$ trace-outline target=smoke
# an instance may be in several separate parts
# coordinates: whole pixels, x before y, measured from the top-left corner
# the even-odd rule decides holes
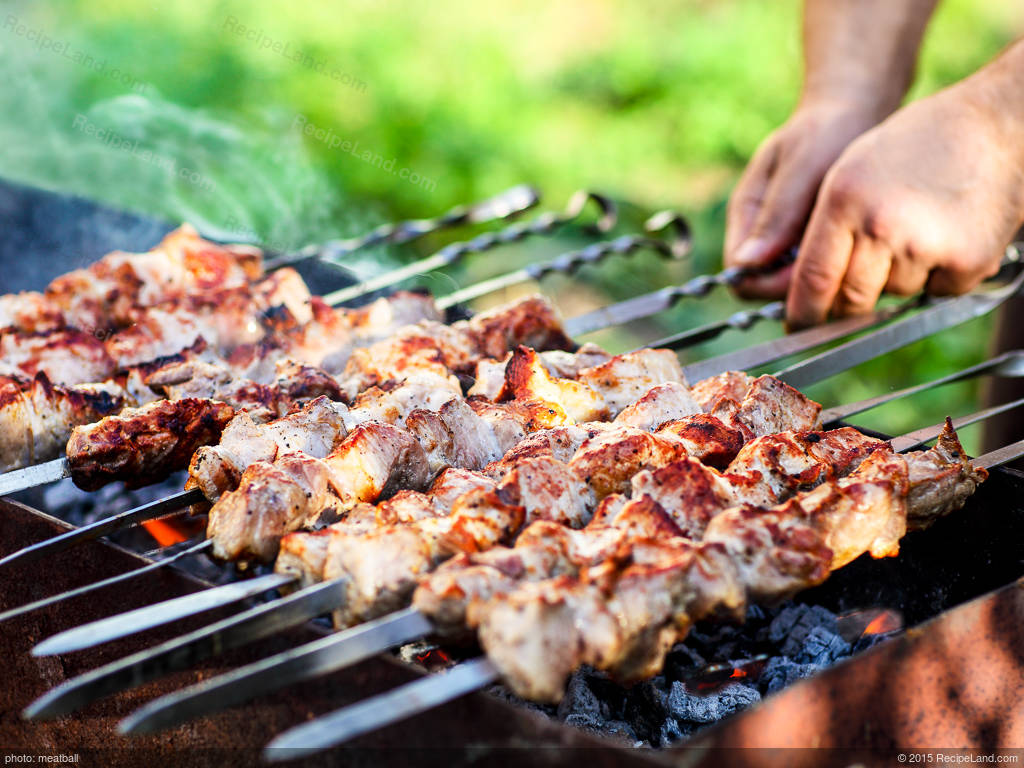
[[[98,51],[88,50],[52,21],[26,9],[0,12],[0,76],[7,85],[0,93],[0,175],[14,181],[98,200],[113,206],[164,218],[173,223],[189,221],[210,237],[258,242],[274,250],[287,251],[315,242],[362,233],[383,220],[364,207],[356,208],[318,166],[297,132],[288,128],[294,111],[267,109],[244,119],[225,110],[217,113],[173,103],[133,72],[118,69]],[[378,251],[346,264],[364,275],[386,267],[390,259]],[[89,99],[97,81],[121,94]]]

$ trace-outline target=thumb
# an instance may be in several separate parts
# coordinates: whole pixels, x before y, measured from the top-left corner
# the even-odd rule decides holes
[[[789,161],[773,178],[758,216],[748,237],[736,250],[735,263],[744,266],[759,266],[769,263],[786,251],[799,243],[813,207],[822,178],[820,174],[812,171],[809,163]]]

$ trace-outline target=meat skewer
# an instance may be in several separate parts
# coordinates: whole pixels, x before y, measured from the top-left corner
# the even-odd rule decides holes
[[[233,647],[259,638],[341,604],[347,594],[343,579],[322,583],[178,639],[94,671],[53,691],[31,706],[29,715],[47,717],[69,712],[100,695],[138,683],[140,673],[147,679],[178,666],[174,660],[184,655],[194,660],[196,653],[208,654],[213,648]],[[243,700],[258,688],[265,692],[269,680],[285,683],[341,667],[379,652],[383,649],[429,632],[432,624],[421,614],[410,608],[352,631],[338,634],[228,675],[203,688],[216,688],[214,694],[192,688],[174,695],[174,702],[159,700],[146,716],[142,711],[132,729],[149,730]],[[266,671],[257,674],[254,666]]]
[[[541,297],[530,297],[449,327],[429,320],[399,327],[390,338],[365,348],[350,349],[349,355],[358,358],[346,365],[347,376],[339,386],[350,397],[371,386],[392,379],[401,379],[414,370],[421,371],[432,370],[439,375],[469,371],[481,355],[504,354],[509,344],[530,343],[542,348],[563,348],[569,345],[553,309]],[[222,395],[226,391],[247,396],[241,402],[247,402],[253,391],[245,391],[248,385],[240,387],[235,374],[228,375],[224,382],[212,381],[218,387],[213,391],[185,387],[183,382],[175,382],[174,375],[181,367],[151,375],[149,379],[173,396],[205,395]],[[308,381],[310,371],[288,364],[284,381]],[[195,363],[184,368],[192,377],[185,380],[194,383],[211,372]],[[9,475],[1,479],[0,489],[5,493],[26,486],[18,483],[18,477]],[[31,439],[34,433],[24,430],[20,432],[31,445],[23,451],[39,459],[43,451],[32,450]],[[51,466],[52,480],[63,476],[67,468],[63,461]],[[362,313],[372,329],[372,316],[381,314],[378,307]],[[378,305],[387,310],[390,317],[401,318],[401,314],[392,311],[393,302]],[[332,385],[326,374],[318,377],[325,392]],[[163,463],[165,474],[179,468]],[[260,397],[269,397],[269,393],[256,391]],[[251,359],[245,370],[253,368]]]
[[[147,311],[151,322],[139,322],[132,328],[104,341],[71,329],[39,339],[20,353],[21,370],[31,373],[45,369],[53,377],[70,368],[70,361],[93,360],[93,366],[75,366],[75,374],[62,377],[92,380],[116,367],[111,352],[124,361],[145,359],[147,355],[169,353],[182,343],[197,343],[204,328],[215,327],[205,335],[217,340],[219,327],[240,328],[258,325],[254,320],[228,321],[236,316],[235,310],[225,310],[222,298],[208,297],[202,300],[206,308],[215,308],[216,322],[194,323],[191,313],[155,307]],[[351,351],[353,344],[340,341],[347,336],[364,343],[392,332],[400,315],[380,316],[378,301],[373,310],[333,311],[317,298],[310,298],[301,280],[295,276],[283,282],[298,285],[294,290],[281,291],[276,288],[269,293],[293,309],[285,313],[291,321],[273,320],[278,327],[271,335],[272,341],[255,348],[251,343],[236,351],[229,360],[234,367],[239,367],[249,376],[265,375],[266,362],[285,354],[335,373],[340,370]],[[627,236],[560,257],[549,264],[539,265],[537,275],[549,270],[568,271],[582,261],[594,261],[613,253],[628,253],[640,247],[656,247],[664,255],[678,255],[689,241],[685,222],[676,216],[658,215],[655,219],[659,226],[675,226],[683,239],[669,246],[645,237]],[[404,318],[410,321],[441,319],[427,299],[405,294],[404,301],[413,310]],[[283,270],[265,281],[278,286],[289,271]],[[393,297],[385,306],[394,309],[403,305],[403,299]],[[304,322],[296,326],[295,314]],[[385,322],[384,327],[376,327],[376,322]],[[189,297],[193,305],[199,300]]]
[[[68,387],[51,385],[44,373],[27,380],[12,376],[2,380],[6,395],[0,409],[8,442],[0,451],[0,467],[8,470],[50,458],[66,443],[76,425],[94,422],[90,415],[110,415],[127,406],[144,406],[156,399],[154,386],[172,399],[190,396],[219,397],[237,405],[245,404],[274,415],[287,405],[264,385],[275,385],[292,398],[301,394],[315,378],[322,392],[340,395],[340,390],[325,371],[315,371],[285,356],[294,350],[281,345],[262,345],[239,351],[227,361],[210,354],[202,341],[174,355],[127,369],[103,384]],[[354,337],[373,341],[378,333],[405,327],[407,320],[435,313],[428,298],[403,293],[358,310],[349,310],[345,322]],[[61,406],[78,392],[108,392],[111,402],[103,407],[82,411]],[[314,328],[302,327],[303,346],[297,350],[311,360]],[[19,486],[11,475],[0,478],[0,486],[5,494]],[[336,338],[341,338],[342,326],[331,329]],[[321,350],[338,349],[336,343]],[[323,329],[314,332],[327,336]]]
[[[584,569],[579,575],[526,584],[519,590],[495,599],[479,609],[480,634],[488,656],[335,712],[281,734],[270,743],[263,756],[274,760],[287,747],[289,758],[319,751],[502,679],[522,693],[560,698],[561,675],[583,659],[627,677],[647,675],[658,669],[666,650],[729,591],[758,600],[777,598],[826,579],[829,572],[871,547],[871,539],[854,530],[837,552],[830,548],[853,514],[866,513],[895,521],[907,520],[908,507],[929,520],[928,510],[945,514],[963,503],[962,493],[985,477],[983,465],[1010,460],[1024,449],[1024,442],[972,463],[966,461],[953,434],[945,434],[936,448],[908,458],[878,452],[851,476],[828,483],[769,510],[736,509],[721,514],[703,543],[682,539],[636,540],[619,556]],[[122,723],[123,732],[143,732],[171,721],[158,699]],[[522,638],[527,644],[520,661],[497,651],[504,637]],[[784,565],[787,550],[803,560],[803,573]],[[752,549],[740,539],[751,536],[765,543]],[[944,489],[928,502],[923,502],[927,490]],[[949,465],[960,465],[951,489]],[[727,557],[707,558],[714,548]]]
[[[283,615],[291,616],[288,621],[302,621],[299,613],[285,611],[285,606],[287,605],[287,601],[281,604],[282,611],[284,611]],[[274,615],[274,626],[279,627],[281,626],[280,621],[279,623],[280,617],[276,612]],[[324,603],[322,601],[314,604],[318,610],[323,610]],[[335,593],[338,591],[335,591],[334,596],[335,601],[332,605],[337,605],[339,600],[339,596]],[[302,606],[303,610],[309,610],[308,605]],[[261,628],[262,631],[270,631],[265,628]],[[218,644],[222,641],[218,640],[217,642]],[[877,442],[876,440],[871,442]],[[869,439],[868,437],[864,439]]]
[[[263,277],[266,272],[309,258],[332,259],[383,243],[405,243],[446,228],[507,218],[533,207],[539,200],[538,192],[523,184],[492,197],[467,206],[459,206],[437,217],[382,225],[363,236],[305,247],[295,254],[275,257],[264,263],[261,249],[243,244],[223,245],[205,240],[187,224],[168,234],[156,247],[144,254],[111,253],[90,266],[56,278],[45,291],[0,295],[0,331],[12,329],[35,333],[71,327],[95,333],[112,330],[125,324],[124,312],[173,299],[243,285]]]

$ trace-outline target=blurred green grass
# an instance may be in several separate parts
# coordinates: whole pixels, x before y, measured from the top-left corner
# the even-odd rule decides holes
[[[698,247],[691,263],[667,265],[650,256],[582,272],[579,282],[552,280],[552,290],[564,307],[583,307],[603,296],[619,298],[719,266],[727,194],[758,143],[787,116],[797,97],[800,75],[798,0],[678,0],[674,2],[602,0],[459,2],[455,0],[351,0],[345,3],[133,2],[122,0],[6,3],[0,28],[0,69],[9,85],[0,94],[0,175],[195,224],[214,235],[248,231],[281,248],[363,229],[384,219],[428,215],[526,180],[543,188],[547,206],[557,206],[578,186],[602,189],[649,210],[674,206],[693,218]],[[941,88],[981,66],[1022,30],[1022,10],[1004,0],[945,0],[929,32],[912,98]],[[984,357],[989,324],[984,320],[868,365],[812,390],[827,403],[846,400],[936,375]],[[969,384],[873,414],[862,421],[895,433],[973,405],[977,392]],[[620,350],[669,330],[706,321],[740,307],[730,296],[686,304],[652,322],[601,337]],[[461,283],[582,243],[569,236],[552,242],[527,244],[476,260],[446,279]],[[303,119],[430,181],[416,185],[300,132]],[[77,115],[195,174],[193,183],[75,128]],[[104,62],[101,72],[38,45],[18,24]],[[706,355],[779,332],[764,327],[748,336],[732,335],[697,351]],[[373,254],[352,266],[363,273],[414,254],[410,249]],[[281,55],[285,46],[323,62],[323,74]]]

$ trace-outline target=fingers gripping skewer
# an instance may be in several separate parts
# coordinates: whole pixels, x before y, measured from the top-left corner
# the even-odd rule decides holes
[[[581,218],[591,200],[601,214],[595,226],[599,232],[605,232],[614,227],[617,220],[617,209],[611,200],[595,192],[581,191],[573,195],[563,213],[543,213],[530,222],[514,224],[500,231],[485,233],[469,241],[452,244],[432,255],[379,276],[323,296],[326,302],[335,306],[395,285],[407,279],[455,264],[467,255],[487,251],[499,246],[520,241],[529,237],[550,235],[566,225]]]

